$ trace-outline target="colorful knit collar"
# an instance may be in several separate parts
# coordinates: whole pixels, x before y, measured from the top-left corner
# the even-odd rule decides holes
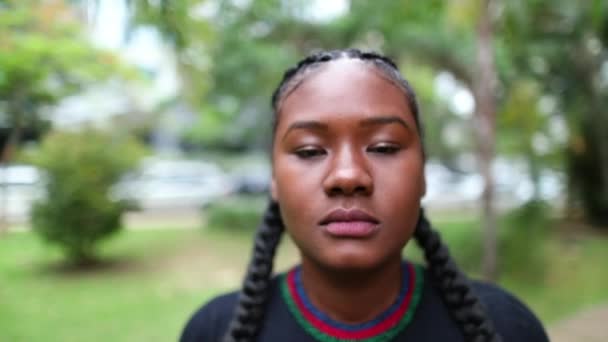
[[[403,282],[397,299],[389,308],[372,320],[361,324],[346,324],[335,321],[314,307],[308,298],[302,286],[300,267],[296,267],[281,278],[281,293],[290,311],[300,326],[317,340],[323,342],[355,341],[364,342],[373,342],[388,341],[404,330],[411,321],[416,308],[420,300],[423,284],[423,272],[420,266],[404,263]]]

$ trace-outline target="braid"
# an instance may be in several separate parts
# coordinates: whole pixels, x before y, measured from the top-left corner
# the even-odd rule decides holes
[[[269,290],[273,265],[273,258],[283,232],[283,224],[280,216],[278,204],[272,200],[268,206],[256,234],[252,256],[238,299],[237,305],[224,339],[225,342],[248,341],[253,341],[258,332],[263,319],[265,306],[269,295]]]
[[[497,335],[491,322],[486,315],[484,309],[472,289],[466,276],[460,270],[450,255],[447,246],[442,242],[438,233],[432,229],[422,209],[421,210],[418,223],[414,235],[418,243],[423,250],[434,282],[438,288],[453,318],[460,326],[465,336],[466,341],[475,342],[500,342],[501,338]]]

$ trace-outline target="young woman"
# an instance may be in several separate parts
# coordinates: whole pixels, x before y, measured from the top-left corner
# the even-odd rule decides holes
[[[252,259],[241,291],[216,298],[195,313],[183,331],[181,341],[369,341],[495,341],[544,342],[548,339],[541,324],[527,308],[511,295],[492,285],[469,281],[459,270],[424,215],[420,202],[425,192],[424,164],[425,160],[418,106],[414,92],[392,61],[381,55],[352,50],[319,53],[309,56],[287,71],[272,98],[274,117],[271,200],[257,233]],[[301,264],[284,274],[271,278],[274,253],[284,229],[301,252]],[[427,260],[427,268],[402,260],[402,249],[413,237],[423,249]]]

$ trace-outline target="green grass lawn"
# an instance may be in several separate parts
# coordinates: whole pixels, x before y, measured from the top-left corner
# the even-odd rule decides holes
[[[109,260],[108,264],[94,271],[76,271],[60,266],[60,255],[54,250],[45,247],[31,233],[13,233],[0,239],[0,341],[170,341],[176,339],[186,319],[197,306],[211,296],[238,282],[238,270],[246,256],[233,252],[248,244],[242,239],[228,239],[224,237],[203,236],[196,230],[168,230],[127,231],[108,243],[103,250],[103,255]]]
[[[577,229],[569,229],[569,233],[553,231],[537,238],[530,236],[531,241],[526,241],[526,232],[510,246],[502,246],[501,257],[504,263],[499,281],[500,285],[519,297],[548,325],[585,308],[608,302],[608,235],[596,233],[573,234]],[[465,219],[458,221],[437,221],[437,227],[448,244],[452,253],[463,267],[474,277],[479,277],[476,271],[481,261],[479,225],[470,219]],[[526,249],[535,249],[536,255],[542,255],[542,262],[530,255]],[[407,251],[406,253],[418,257],[418,252]],[[504,222],[500,225],[505,226]]]
[[[527,282],[505,276],[501,281],[502,285],[509,289],[523,299],[546,322],[552,322],[565,317],[579,310],[603,303],[608,303],[608,238],[587,236],[577,241],[553,240],[549,242],[549,263],[545,271],[545,277],[539,281]]]
[[[250,233],[240,234],[233,231],[221,233],[216,230],[156,229],[125,231],[103,245],[102,256],[110,262],[96,270],[86,271],[71,270],[61,266],[61,257],[57,250],[45,246],[31,233],[10,233],[0,237],[0,341],[23,342],[38,341],[114,341],[175,341],[184,323],[194,309],[214,295],[238,286],[250,251]],[[554,236],[547,241],[551,261],[541,280],[527,281],[505,275],[501,282],[531,306],[545,322],[551,322],[582,308],[608,299],[608,237],[585,236],[572,240]],[[439,222],[446,239],[451,241],[457,255],[467,246],[462,237],[470,232],[472,224],[464,222]],[[288,242],[280,248],[277,269],[282,270],[297,261],[297,253]]]

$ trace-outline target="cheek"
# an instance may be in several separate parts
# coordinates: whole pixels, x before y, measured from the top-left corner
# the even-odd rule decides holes
[[[425,190],[424,173],[421,159],[417,157],[397,162],[390,167],[377,170],[375,186],[375,190],[377,210],[381,211],[389,221],[394,229],[402,231],[406,228],[409,236],[415,227],[418,218],[420,207],[420,202]]]
[[[273,197],[280,205],[283,218],[286,225],[290,227],[295,223],[305,222],[307,225],[311,215],[314,213],[314,203],[319,202],[314,199],[318,194],[320,187],[317,174],[313,168],[304,166],[287,159],[292,156],[280,156],[275,158],[274,162],[273,177]]]
[[[419,201],[424,194],[426,188],[425,183],[423,163],[422,157],[417,154],[412,152],[404,158],[397,159],[389,165],[383,165],[374,170],[375,195],[382,198],[388,203],[397,204],[397,202],[405,201],[409,203],[412,201]]]

